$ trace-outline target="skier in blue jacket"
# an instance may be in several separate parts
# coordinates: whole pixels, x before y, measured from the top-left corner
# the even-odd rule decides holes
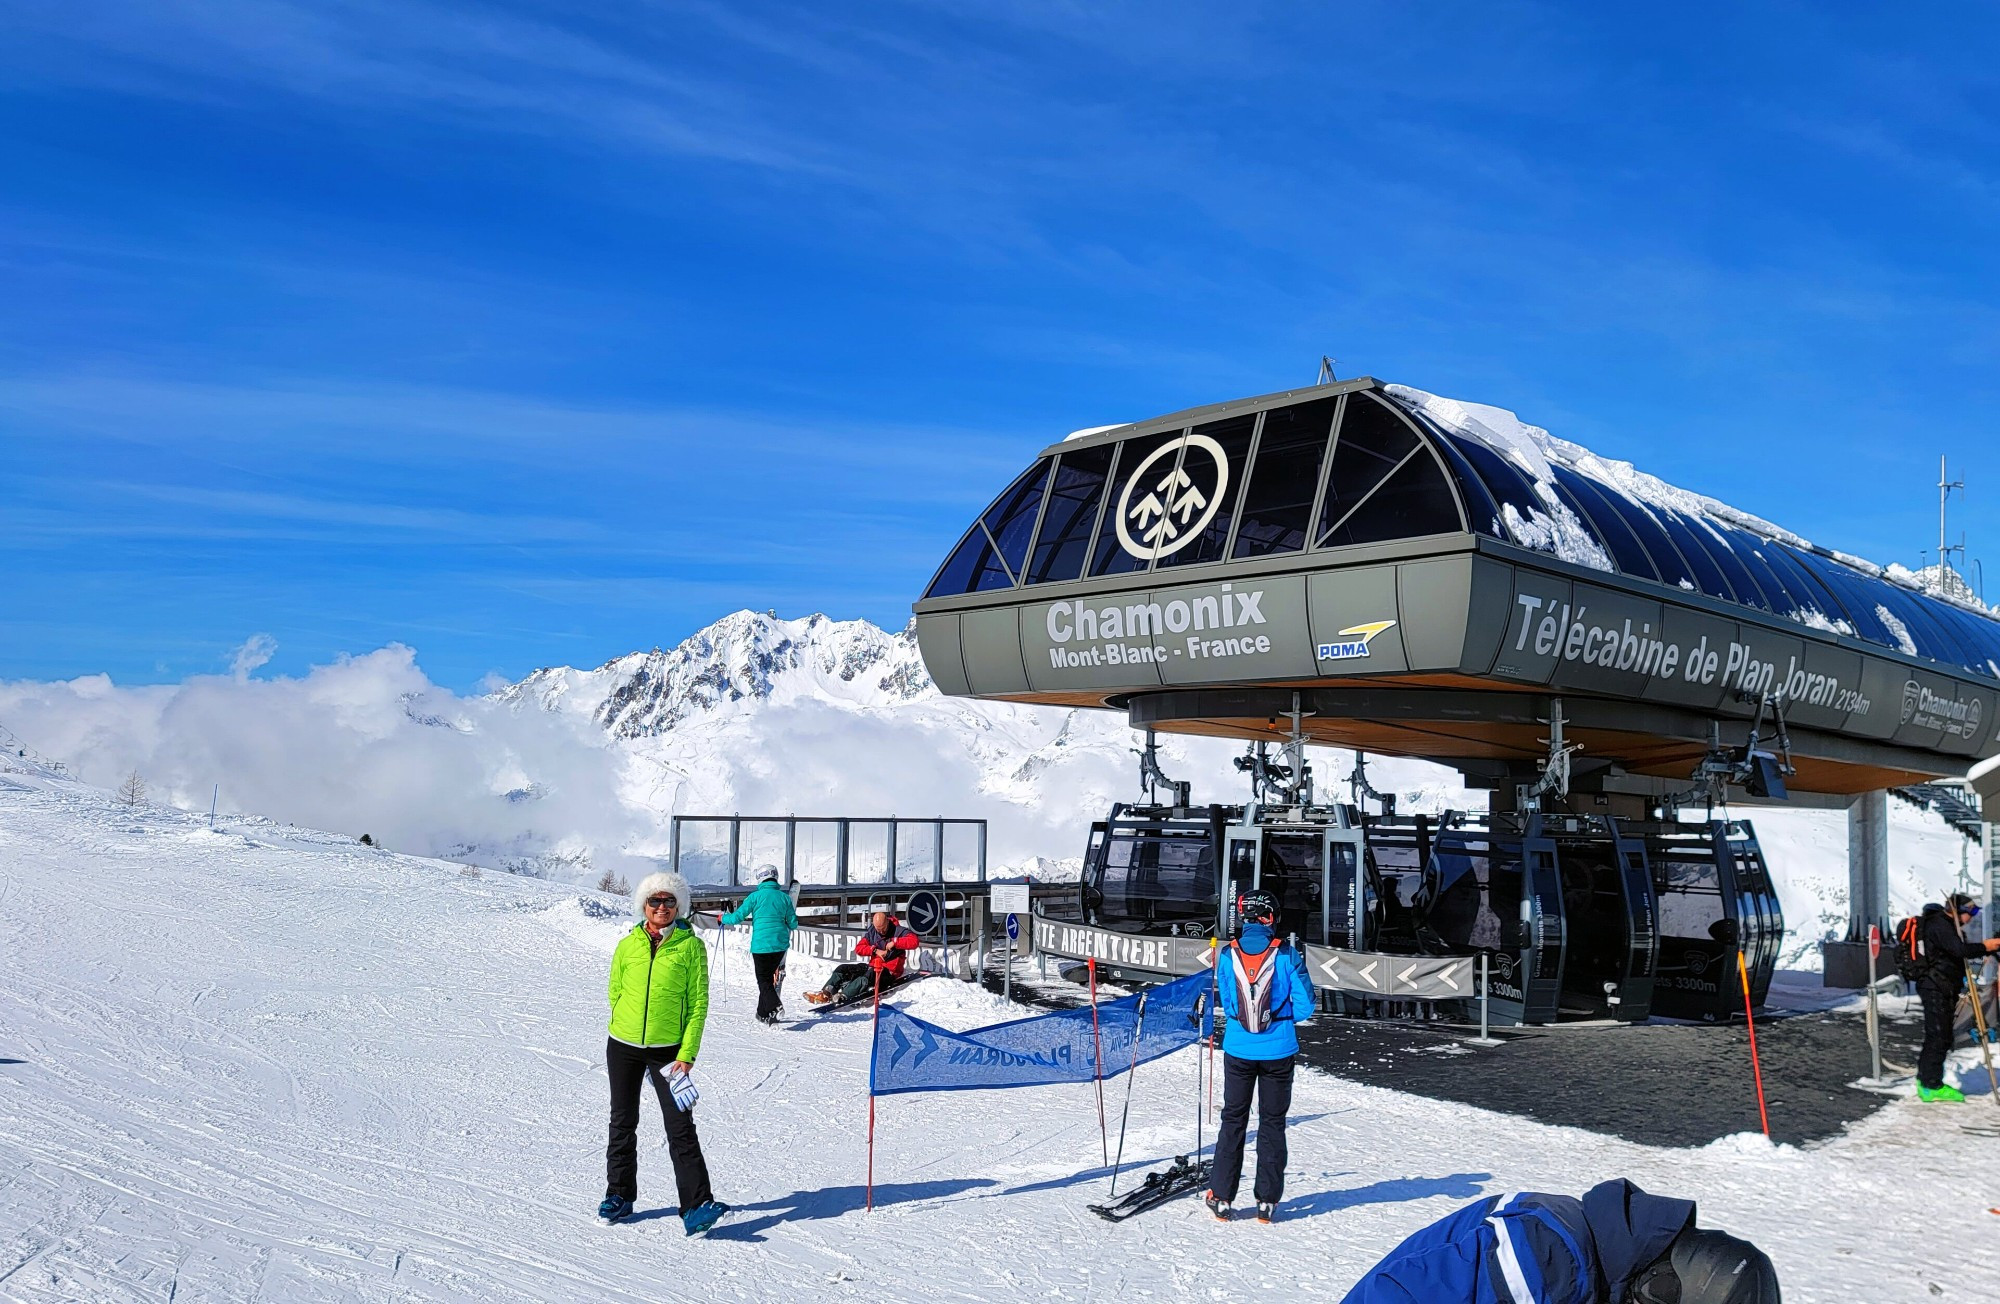
[[[1259,1123],[1256,1173],[1253,1188],[1259,1221],[1271,1222],[1282,1194],[1287,1155],[1285,1131],[1299,1044],[1294,1028],[1314,1013],[1314,993],[1298,951],[1275,937],[1272,928],[1279,905],[1271,892],[1252,889],[1238,900],[1241,937],[1219,951],[1215,963],[1220,1007],[1228,1017],[1224,1032],[1224,1105],[1205,1202],[1217,1219],[1228,1220],[1240,1182],[1252,1095],[1256,1095]]]
[[[1579,1198],[1533,1192],[1484,1198],[1416,1232],[1394,1249],[1344,1297],[1343,1304],[1781,1304],[1780,1289],[1770,1260],[1753,1246],[1722,1231],[1698,1229],[1694,1202],[1649,1194],[1624,1179],[1602,1182]]]

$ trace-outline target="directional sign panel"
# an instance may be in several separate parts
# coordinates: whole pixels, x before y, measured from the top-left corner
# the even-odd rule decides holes
[[[1469,998],[1477,996],[1476,961],[1471,957],[1416,957],[1347,951],[1307,945],[1307,960],[1314,984],[1321,988],[1401,999],[1448,999]]]
[[[912,895],[909,901],[906,922],[919,936],[932,936],[938,934],[942,928],[944,913],[941,897],[935,892],[921,891]]]
[[[1020,929],[1019,918],[1018,914],[1010,913],[1006,917],[1006,933],[1010,941],[1018,941]]]

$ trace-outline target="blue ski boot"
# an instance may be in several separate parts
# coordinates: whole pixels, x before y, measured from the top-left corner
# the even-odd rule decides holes
[[[632,1214],[634,1206],[630,1199],[607,1193],[599,1206],[598,1217],[607,1222],[616,1222]]]
[[[686,1235],[693,1236],[705,1233],[715,1226],[722,1216],[730,1210],[728,1205],[712,1199],[681,1214]]]

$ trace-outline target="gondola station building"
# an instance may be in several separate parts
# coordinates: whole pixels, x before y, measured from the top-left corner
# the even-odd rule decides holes
[[[918,640],[931,675],[946,694],[1122,711],[1136,729],[1245,739],[1252,801],[1198,806],[1184,787],[1114,812],[1092,834],[1078,909],[1083,924],[1142,937],[1226,931],[1229,900],[1254,881],[1285,894],[1302,939],[1359,949],[1490,956],[1505,969],[1515,1017],[1532,1023],[1582,1015],[1723,1017],[1723,1000],[1703,998],[1726,952],[1740,945],[1767,984],[1784,924],[1749,822],[1712,819],[1719,804],[1785,800],[1850,806],[1851,940],[1886,918],[1886,793],[1959,775],[2000,750],[2000,625],[1981,604],[1953,598],[1520,423],[1512,414],[1366,378],[1218,404],[1076,435],[1043,450],[966,530],[915,607]],[[1489,811],[1424,819],[1320,799],[1309,782],[1307,743],[1442,762],[1493,793]],[[1833,946],[1828,981],[1850,972],[1854,952]]]

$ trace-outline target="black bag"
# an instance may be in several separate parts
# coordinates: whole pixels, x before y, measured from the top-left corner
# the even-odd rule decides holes
[[[1922,921],[1920,916],[1911,916],[1899,921],[1895,926],[1892,937],[1896,973],[1906,981],[1915,981],[1928,973],[1931,965],[1922,942]]]

